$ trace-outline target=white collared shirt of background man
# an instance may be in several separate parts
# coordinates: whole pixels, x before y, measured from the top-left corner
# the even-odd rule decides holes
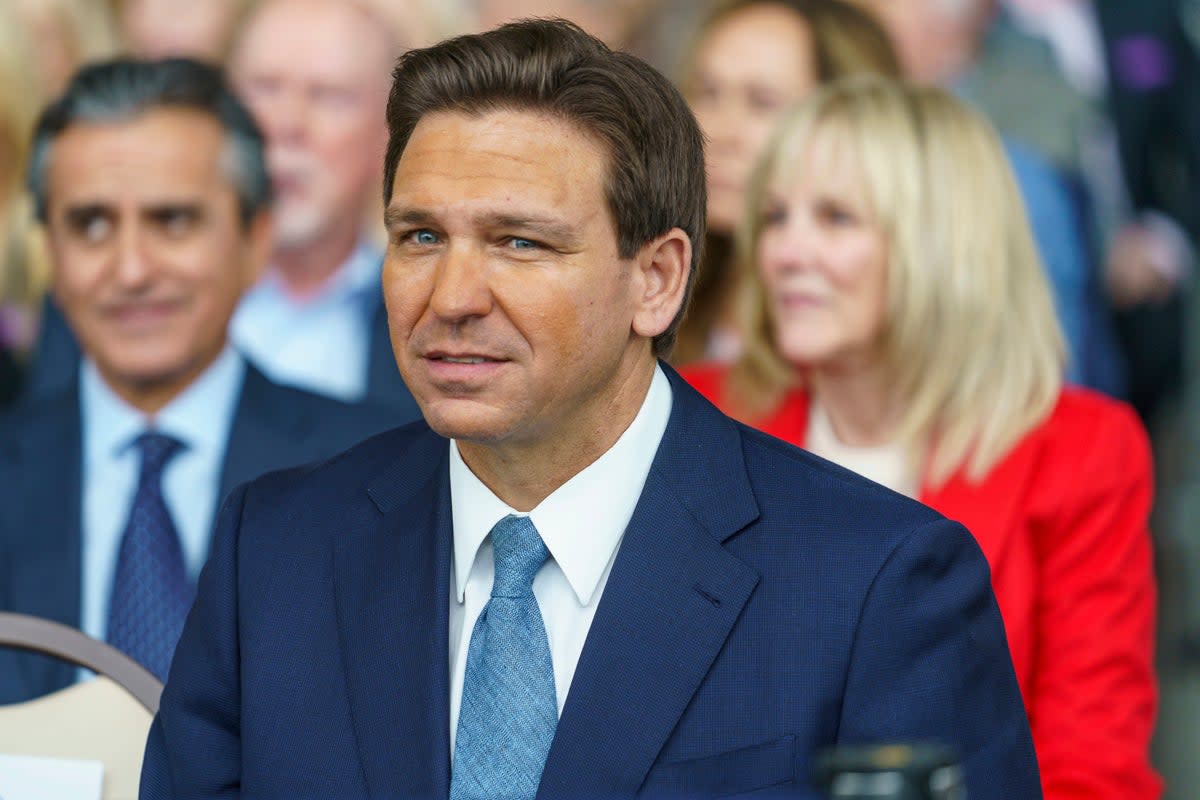
[[[271,271],[243,297],[229,327],[231,340],[270,380],[352,403],[366,396],[372,319],[380,299],[381,252],[372,245],[362,241],[349,258],[320,286],[303,299],[290,295],[282,278]]]

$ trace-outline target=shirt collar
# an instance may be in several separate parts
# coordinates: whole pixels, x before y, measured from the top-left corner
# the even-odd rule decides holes
[[[245,363],[235,349],[227,345],[215,361],[192,383],[153,417],[149,417],[126,403],[106,383],[91,359],[85,359],[81,367],[80,384],[85,452],[102,463],[119,457],[141,433],[150,428],[178,439],[188,450],[221,452],[226,442],[245,373]]]
[[[656,366],[649,390],[636,417],[609,450],[553,492],[528,514],[537,528],[550,553],[563,572],[581,605],[589,604],[631,518],[670,417],[673,395],[666,375]],[[460,603],[464,600],[466,583],[479,548],[497,522],[510,514],[522,515],[503,502],[473,474],[462,459],[455,441],[450,441],[450,475],[456,593]]]

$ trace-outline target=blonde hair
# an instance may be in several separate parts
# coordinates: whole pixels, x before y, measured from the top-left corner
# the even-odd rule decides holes
[[[118,50],[116,29],[109,4],[95,0],[6,0],[6,4],[14,4],[17,16],[24,22],[20,26],[34,35],[58,37],[63,50],[61,54],[69,63],[52,65],[35,51],[33,62],[38,65],[38,79],[47,100],[62,91],[73,73],[80,66],[114,56]],[[54,52],[52,42],[40,41],[38,51]],[[58,75],[46,70],[51,66],[65,71]]]
[[[228,57],[237,33],[258,4],[259,0],[230,0],[229,17],[221,41],[216,43],[218,51],[209,55],[196,52],[186,53],[170,54],[202,59],[211,58],[222,64]],[[126,14],[130,12],[131,4],[136,0],[108,0],[111,20],[123,50],[131,55],[142,58],[150,57],[145,53],[136,52],[137,49],[129,38],[129,32],[126,26]],[[212,2],[215,0],[193,0],[193,2]],[[166,53],[155,57],[164,57]]]
[[[15,9],[5,3],[0,8],[0,305],[35,308],[49,281],[43,243],[34,223],[31,203],[24,187],[24,177],[35,122],[43,101],[32,66],[32,56],[25,28]]]
[[[732,371],[728,399],[736,412],[749,419],[768,413],[801,378],[777,350],[765,291],[757,266],[757,249],[767,191],[783,169],[795,170],[814,141],[830,141],[858,165],[871,215],[885,234],[889,252],[883,346],[887,372],[902,410],[897,437],[917,463],[927,457],[925,479],[936,487],[965,466],[969,480],[980,480],[1021,437],[1050,413],[1061,389],[1065,352],[1051,297],[1018,190],[999,139],[984,119],[941,89],[914,87],[876,77],[837,82],[814,94],[784,121],[760,162],[749,191],[747,215],[739,233],[739,268],[744,294],[745,352]]]

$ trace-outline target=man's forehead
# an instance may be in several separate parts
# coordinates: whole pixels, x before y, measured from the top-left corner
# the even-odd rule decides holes
[[[482,114],[443,112],[425,115],[414,130],[396,168],[396,176],[392,191],[392,204],[407,206],[484,206],[484,212],[503,212],[505,205],[540,206],[549,215],[570,206],[574,209],[605,204],[605,155],[601,147],[593,138],[554,116],[533,112],[513,112],[503,110]]]
[[[586,195],[602,191],[608,158],[605,149],[596,138],[558,117],[541,112],[500,110],[479,114],[456,112],[436,112],[425,115],[416,125],[398,162],[394,187],[397,193],[411,185],[432,180],[500,189],[504,186],[534,188],[561,193],[578,192]]]
[[[228,143],[223,129],[211,115],[188,110],[160,109],[125,121],[79,123],[66,128],[54,141],[49,152],[48,173],[51,199],[86,198],[93,202],[106,198],[180,198],[225,189],[232,194],[237,194],[225,163]]]

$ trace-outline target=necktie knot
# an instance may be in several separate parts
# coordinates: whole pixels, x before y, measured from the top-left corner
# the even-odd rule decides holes
[[[532,580],[548,558],[549,553],[536,528],[528,517],[510,515],[496,523],[491,532],[495,557],[494,583],[491,597],[520,597],[532,594]]]
[[[141,482],[145,483],[149,480],[157,480],[168,461],[182,449],[183,443],[177,439],[165,434],[148,431],[142,434],[135,440],[135,444],[141,452],[142,457],[141,476]]]

